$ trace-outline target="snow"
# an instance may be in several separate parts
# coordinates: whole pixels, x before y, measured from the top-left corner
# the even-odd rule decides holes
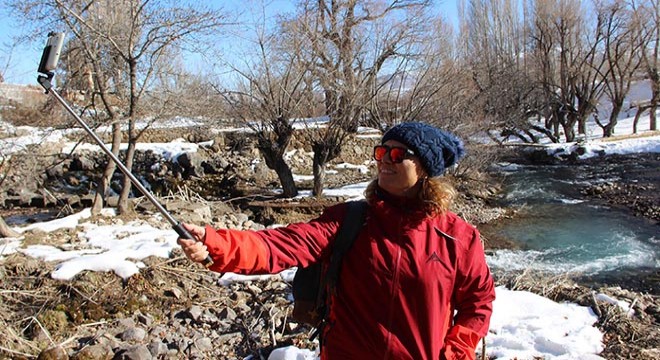
[[[524,291],[511,291],[501,287],[496,287],[496,299],[493,304],[493,314],[491,320],[490,333],[487,337],[487,351],[489,356],[505,359],[530,359],[540,356],[556,359],[572,359],[599,358],[594,355],[603,350],[602,343],[602,335],[599,330],[591,326],[597,321],[597,317],[589,308],[569,303],[560,304],[536,294]]]
[[[567,144],[547,144],[548,154],[569,154],[576,151],[581,146],[586,152],[582,155],[577,156],[582,159],[604,155],[640,153],[646,152],[651,153],[656,153],[660,152],[660,135],[655,136],[625,139],[613,141],[609,141],[601,139],[587,142],[583,144],[570,144],[568,147]]]
[[[601,293],[597,294],[593,291],[593,295],[596,300],[603,302],[611,303],[611,304],[619,306],[628,316],[634,315],[634,311],[631,306],[628,302],[623,300],[619,300],[605,294]]]
[[[165,224],[156,227],[150,222],[138,220],[128,222],[112,221],[106,225],[99,225],[89,222],[90,209],[63,218],[13,228],[21,234],[31,230],[48,233],[61,229],[78,229],[78,237],[69,244],[57,247],[46,245],[22,245],[23,237],[0,239],[0,261],[7,255],[17,252],[58,264],[50,276],[68,282],[83,271],[112,271],[122,278],[127,278],[139,272],[144,265],[141,260],[148,256],[167,257],[176,246],[176,233]],[[602,359],[597,354],[603,350],[602,334],[594,325],[598,319],[589,308],[570,303],[558,303],[538,295],[522,291],[512,291],[502,287],[497,287],[490,333],[486,339],[488,356],[500,359],[531,359],[535,358],[554,359]],[[660,135],[654,132],[651,136],[635,137],[614,141],[587,137],[581,145],[587,149],[584,157],[615,153],[660,152]],[[55,141],[65,133],[51,130],[21,128],[12,130],[26,135],[0,139],[0,153],[5,156],[30,144]],[[150,149],[172,159],[183,153],[196,151],[199,145],[178,140],[170,143],[140,144],[139,149]],[[318,359],[318,353],[290,346],[273,350],[269,360],[293,360]],[[328,196],[347,195],[356,199],[362,197],[367,182],[326,190]],[[221,278],[219,285],[223,286],[235,282],[264,277],[249,277],[228,273]],[[577,144],[548,144],[548,151],[554,153],[560,149],[566,154],[576,150]],[[632,117],[620,120],[616,135],[631,134]],[[594,294],[597,299],[618,304],[626,309],[631,308],[628,304],[602,294]],[[291,281],[295,268],[273,276],[281,276],[287,281]],[[343,164],[344,167],[356,167],[368,172],[368,164]],[[648,115],[640,120],[639,129],[648,129]],[[105,209],[102,215],[113,220],[114,213],[111,209]],[[98,150],[95,145],[84,144],[76,149]],[[375,136],[372,132],[362,129],[363,136]],[[303,176],[296,175],[296,179],[309,179]],[[73,149],[69,144],[62,151]],[[9,128],[8,124],[0,124],[0,127]],[[304,192],[299,196],[310,196]]]

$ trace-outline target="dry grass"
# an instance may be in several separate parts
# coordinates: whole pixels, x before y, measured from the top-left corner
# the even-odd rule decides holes
[[[49,275],[53,268],[47,263],[17,253],[6,257],[1,265],[4,270],[0,292],[0,326],[3,330],[0,339],[0,358],[35,358],[45,348],[76,346],[77,340],[93,337],[97,327],[110,325],[118,319],[138,311],[152,314],[156,317],[164,317],[163,312],[172,307],[174,302],[186,303],[189,299],[163,298],[162,288],[182,286],[186,294],[204,294],[203,298],[209,298],[211,293],[217,296],[218,289],[208,285],[214,283],[210,273],[186,261],[182,255],[171,259],[149,259],[147,269],[125,281],[111,273],[84,272],[68,283],[51,279]],[[145,296],[149,298],[147,302],[141,300]]]

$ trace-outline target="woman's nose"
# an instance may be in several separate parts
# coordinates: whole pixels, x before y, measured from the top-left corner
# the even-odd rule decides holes
[[[392,160],[390,156],[390,151],[386,152],[381,161],[389,164],[393,164]]]

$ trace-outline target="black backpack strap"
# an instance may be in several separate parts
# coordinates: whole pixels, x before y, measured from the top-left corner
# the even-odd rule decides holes
[[[336,286],[339,275],[339,271],[343,257],[353,244],[356,238],[363,226],[366,218],[366,212],[368,205],[364,199],[360,201],[352,201],[347,203],[348,209],[341,225],[333,245],[333,249],[325,276],[322,280],[323,281],[321,289],[327,289],[332,292],[336,291]]]
[[[328,313],[327,296],[330,293],[336,293],[336,285],[338,280],[340,267],[343,257],[353,244],[365,222],[368,205],[366,200],[355,201],[347,202],[348,209],[341,223],[333,245],[332,253],[326,271],[321,276],[316,308],[322,311],[323,316],[315,331],[310,338],[311,341],[323,331]]]

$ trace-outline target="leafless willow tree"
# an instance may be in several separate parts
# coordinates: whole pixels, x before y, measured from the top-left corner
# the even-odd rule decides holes
[[[472,81],[478,92],[478,96],[474,100],[473,105],[480,110],[483,128],[490,134],[498,132],[506,137],[511,136],[517,137],[526,142],[538,142],[537,132],[551,136],[545,128],[530,121],[533,116],[539,113],[539,100],[540,96],[537,85],[531,75],[532,71],[527,61],[527,35],[524,21],[519,18],[526,13],[520,9],[519,3],[511,0],[465,0],[460,7],[462,57],[467,70],[471,73]],[[492,135],[493,140],[500,137]]]
[[[371,93],[366,97],[369,101],[365,104],[366,114],[366,124],[384,131],[396,124],[403,122],[423,119],[427,121],[438,120],[441,114],[428,111],[439,98],[451,92],[450,88],[455,81],[454,72],[454,55],[453,34],[448,24],[443,19],[436,19],[433,23],[435,27],[430,27],[427,35],[418,39],[401,45],[399,53],[407,56],[398,56],[391,64],[391,69],[389,73],[377,79],[370,88]]]
[[[543,112],[547,128],[552,129],[555,139],[560,137],[559,126],[563,129],[566,142],[574,141],[576,137],[576,126],[579,133],[586,133],[586,121],[596,108],[596,103],[603,90],[601,74],[606,63],[599,50],[603,41],[602,18],[595,19],[595,23],[588,18],[581,2],[568,0],[535,0],[533,7],[533,16],[531,20],[530,33],[533,43],[533,56],[539,73],[538,77],[544,93],[545,101]]]
[[[84,59],[78,62],[83,66],[81,73],[91,72],[95,89],[113,123],[113,145],[121,139],[119,122],[126,122],[128,146],[125,157],[125,166],[132,168],[136,143],[147,127],[139,128],[135,125],[144,114],[142,110],[145,95],[152,87],[157,74],[161,73],[164,65],[169,63],[173,51],[185,40],[193,42],[218,29],[226,21],[219,11],[210,9],[198,3],[181,6],[178,1],[170,0],[153,1],[143,0],[92,1],[83,3],[75,0],[12,1],[11,6],[36,26],[52,26],[52,30],[67,30],[75,37],[70,50],[79,49],[79,53]],[[130,210],[128,199],[132,186],[129,178],[125,177],[122,184],[117,211],[124,213]],[[113,172],[110,164],[104,175],[105,180]],[[113,146],[113,151],[118,151],[118,147]],[[112,93],[112,97],[101,95]]]
[[[85,96],[84,109],[90,109],[94,111],[80,113],[88,114],[95,124],[111,124],[111,151],[115,156],[119,155],[120,146],[122,141],[121,122],[122,118],[121,105],[127,103],[122,77],[123,69],[118,53],[114,49],[111,43],[98,36],[97,32],[89,31],[87,22],[79,22],[66,20],[68,31],[73,33],[74,37],[68,41],[62,63],[66,76],[65,89],[72,89],[83,92]],[[119,36],[126,14],[116,9],[98,7],[94,7],[87,10],[82,16],[93,20],[94,26],[105,31],[110,36]],[[110,183],[117,165],[109,159],[98,182],[92,208],[92,214],[98,214],[104,206],[105,199],[110,190]],[[82,15],[83,10],[79,8],[70,10]]]
[[[374,95],[373,87],[382,86],[381,75],[391,73],[390,62],[400,56],[405,44],[415,40],[415,36],[428,22],[426,11],[431,3],[427,0],[389,0],[367,1],[345,0],[304,0],[299,3],[298,12],[288,25],[288,29],[305,42],[301,54],[311,71],[315,93],[322,94],[324,113],[328,120],[324,127],[312,133],[313,165],[314,182],[313,194],[318,196],[322,194],[326,164],[340,154],[342,145],[355,130],[366,113],[365,104],[369,103]]]
[[[299,59],[301,42],[297,39],[284,36],[279,32],[268,34],[258,29],[257,54],[245,57],[244,66],[232,65],[234,73],[238,75],[238,79],[233,90],[222,89],[219,91],[228,105],[230,116],[241,120],[243,124],[253,130],[257,139],[257,146],[268,167],[276,172],[283,190],[283,197],[295,197],[298,193],[291,169],[285,160],[284,155],[294,135],[294,128],[292,124],[293,117],[301,117],[306,107],[310,105],[306,100],[308,70]]]
[[[640,41],[641,66],[650,82],[652,94],[648,103],[639,107],[635,122],[635,130],[640,113],[648,109],[650,120],[650,126],[649,130],[657,130],[657,117],[656,113],[660,102],[660,0],[641,0],[632,2],[633,6],[634,16],[637,20],[640,27],[641,36]]]
[[[629,92],[632,82],[641,63],[638,54],[642,44],[640,40],[641,34],[638,22],[640,20],[633,15],[632,10],[624,3],[620,1],[612,1],[605,3],[601,3],[597,9],[598,17],[603,19],[602,28],[604,40],[604,54],[606,65],[603,70],[602,78],[604,83],[604,92],[612,105],[608,121],[606,123],[596,117],[596,122],[603,130],[603,137],[612,137],[620,113],[623,108],[625,99]]]

